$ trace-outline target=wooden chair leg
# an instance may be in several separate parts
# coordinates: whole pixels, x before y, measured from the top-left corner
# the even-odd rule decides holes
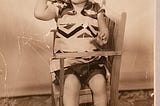
[[[50,79],[51,83],[51,86],[50,84],[51,90],[51,106],[55,106],[56,105],[55,102],[54,93],[53,88],[54,90],[52,78],[52,73],[50,73],[50,77],[51,81]]]
[[[59,106],[63,106],[63,98],[64,84],[64,58],[60,58],[60,99],[59,104],[60,102]]]
[[[53,85],[51,81],[51,103],[52,103],[51,106],[55,106],[55,98],[54,98]],[[52,81],[52,80],[51,80]]]
[[[120,70],[121,64],[121,60],[122,56],[121,55],[119,56],[114,56],[113,64],[112,67],[111,82],[111,106],[118,106],[118,96],[119,80]],[[123,43],[124,35],[125,27],[126,17],[126,13],[122,13],[121,15],[120,22],[117,24],[119,24],[118,29],[119,27],[115,41],[115,49],[116,51],[124,49],[123,48]]]
[[[120,65],[121,60],[121,56],[115,56],[114,58],[113,65],[114,63],[112,70],[112,74],[110,74],[114,76],[111,76],[111,97],[110,106],[118,106],[118,95],[119,91],[118,93],[119,81],[120,67],[121,63]]]

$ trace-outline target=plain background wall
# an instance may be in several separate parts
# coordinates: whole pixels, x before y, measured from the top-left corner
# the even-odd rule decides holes
[[[42,94],[50,92],[50,87],[49,64],[49,56],[51,55],[51,51],[47,47],[46,43],[42,42],[44,37],[50,28],[54,23],[53,21],[47,22],[41,21],[34,18],[33,13],[34,7],[37,0],[1,0],[0,3],[0,51],[0,96],[28,95],[29,94]],[[153,60],[154,26],[154,0],[133,0],[135,1],[127,0],[120,0],[122,1],[114,0],[107,0],[107,7],[114,11],[118,13],[123,12],[127,12],[127,18],[125,35],[124,46],[124,54],[122,60],[122,64],[120,80],[120,89],[142,89],[153,88]]]
[[[127,12],[127,19],[125,36],[124,49],[125,53],[124,53],[121,71],[121,83],[120,87],[125,88],[126,88],[126,84],[130,88],[145,88],[152,87],[153,85],[153,56],[154,32],[154,1],[152,0],[133,0],[135,1],[127,0],[123,0],[119,2],[116,0],[109,0],[107,6],[116,12],[123,12],[123,11]]]

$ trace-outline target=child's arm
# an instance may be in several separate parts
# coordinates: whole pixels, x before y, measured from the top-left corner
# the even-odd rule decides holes
[[[55,19],[57,17],[58,9],[55,5],[49,4],[51,5],[47,5],[47,1],[49,0],[38,0],[34,10],[34,16],[39,19],[42,20],[46,21],[50,20],[54,18]]]
[[[97,16],[99,29],[100,31],[97,37],[97,41],[100,46],[102,46],[107,43],[109,36],[109,34],[108,27],[107,27],[104,15],[101,11],[100,14],[99,12]]]

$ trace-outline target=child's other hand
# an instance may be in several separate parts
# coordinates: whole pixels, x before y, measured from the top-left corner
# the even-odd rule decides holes
[[[109,36],[109,35],[108,31],[100,31],[98,34],[97,38],[96,39],[98,44],[101,46],[105,45],[107,43]]]

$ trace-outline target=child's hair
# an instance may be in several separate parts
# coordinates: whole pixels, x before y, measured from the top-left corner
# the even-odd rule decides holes
[[[105,13],[105,10],[100,7],[99,3],[94,2],[93,0],[91,1],[92,0],[87,0],[85,5],[81,12],[82,15],[91,17],[92,18],[97,19],[97,15],[100,11],[101,12]],[[61,17],[66,14],[73,15],[77,14],[76,13],[76,11],[75,11],[73,6],[71,2],[71,0],[54,0],[56,1],[51,1],[53,4],[56,3],[58,8],[59,8],[59,17]]]

